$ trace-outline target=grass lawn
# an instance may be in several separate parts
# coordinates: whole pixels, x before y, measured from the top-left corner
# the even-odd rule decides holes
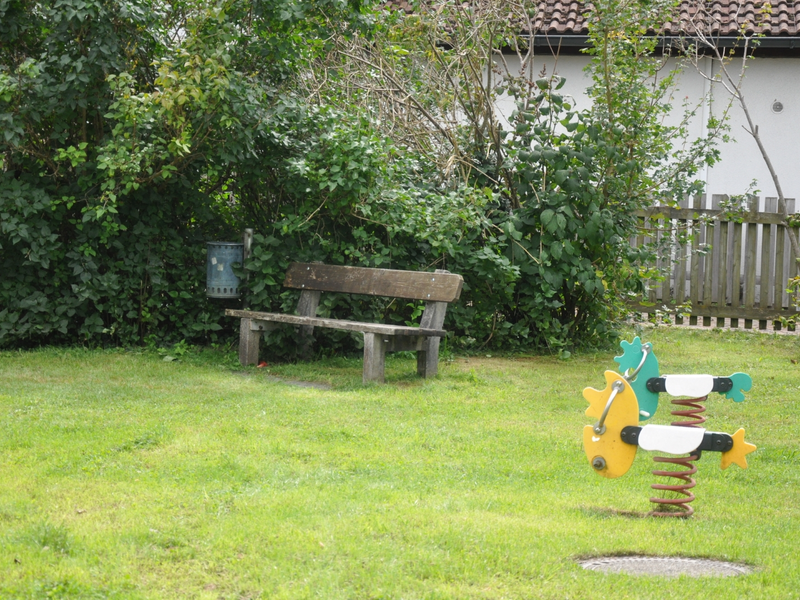
[[[647,518],[654,464],[649,453],[640,450],[629,474],[612,481],[595,475],[583,453],[584,387],[604,388],[603,370],[616,368],[612,352],[576,356],[564,361],[549,357],[456,357],[441,365],[439,378],[427,382],[411,377],[415,364],[411,357],[389,358],[386,385],[361,386],[361,360],[332,360],[259,369],[238,367],[234,353],[190,353],[177,362],[166,362],[156,353],[62,349],[0,353],[0,598],[328,598],[599,598],[800,598],[800,340],[793,336],[663,329],[644,332],[643,340],[652,342],[663,373],[751,374],[755,385],[740,404],[713,393],[707,404],[707,429],[732,433],[742,426],[759,449],[748,456],[749,468],[719,469],[719,454],[707,452],[699,463],[694,516],[689,520]],[[756,570],[748,576],[666,579],[584,571],[575,559],[610,554],[646,554],[716,558],[749,564]],[[664,395],[655,422],[669,423],[668,396]],[[289,385],[292,379],[328,384],[330,389]]]

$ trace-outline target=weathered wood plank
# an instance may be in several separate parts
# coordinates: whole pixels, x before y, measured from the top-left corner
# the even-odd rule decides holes
[[[727,306],[728,302],[728,285],[729,265],[730,263],[728,251],[728,242],[729,222],[719,222],[720,238],[719,243],[718,292],[717,303],[722,306]]]
[[[692,238],[691,245],[691,251],[687,261],[690,272],[690,279],[689,294],[690,300],[693,305],[697,305],[701,297],[699,290],[704,257],[700,255],[699,251],[700,245],[703,240],[704,228],[702,224],[698,225],[696,222],[692,222],[691,227],[696,228],[695,234]]]
[[[722,216],[722,210],[703,209],[662,207],[658,206],[645,209],[636,212],[637,216],[642,216],[649,219],[667,219],[690,220],[703,216],[709,217],[713,220]],[[749,214],[745,221],[768,224],[779,224],[783,222],[782,216],[778,214],[758,212]]]
[[[372,382],[384,383],[385,378],[385,366],[386,344],[382,335],[365,331],[364,336],[363,369],[362,381],[365,383]]]
[[[429,329],[377,323],[367,323],[344,320],[315,317],[307,317],[295,315],[226,309],[226,316],[251,319],[255,328],[260,329],[265,329],[265,325],[258,322],[262,321],[268,323],[281,323],[302,326],[320,327],[387,335],[410,336],[423,336],[446,337],[447,331],[439,329]]]
[[[775,246],[775,269],[774,292],[774,300],[773,307],[778,310],[783,309],[784,305],[783,300],[787,283],[785,272],[785,263],[784,258],[786,251],[786,232],[784,226],[778,225],[776,229]]]
[[[645,243],[650,243],[656,241],[656,237],[657,233],[653,229],[647,221],[642,220],[643,222],[643,226],[648,228],[648,235],[645,239]],[[648,286],[648,301],[654,303],[657,301],[657,295],[656,286],[651,284],[654,282],[650,281],[651,285]],[[657,256],[656,260],[658,265],[659,258]]]
[[[659,258],[662,262],[664,269],[664,279],[661,288],[661,302],[668,303],[673,300],[671,284],[673,273],[672,249],[671,240],[668,240],[662,254]],[[662,239],[665,237],[669,237],[670,234],[662,229],[661,235]],[[662,220],[661,223],[666,227],[667,223]]]
[[[697,317],[728,318],[736,319],[763,320],[776,320],[782,317],[796,316],[799,314],[794,310],[774,310],[770,308],[762,309],[758,307],[749,308],[741,307],[736,308],[719,306],[711,306],[709,307],[698,307],[691,310],[691,315]],[[661,307],[645,306],[638,303],[634,303],[629,305],[634,312],[648,314],[653,313],[655,309]]]
[[[727,291],[726,286],[727,282],[724,271],[726,266],[725,261],[727,253],[727,236],[728,222],[718,218],[713,221],[714,235],[712,240],[713,246],[713,259],[710,265],[712,271],[711,280],[712,291],[711,294],[711,300],[707,305],[718,304],[727,304]],[[714,194],[712,198],[711,209],[719,210],[722,202],[727,199],[726,195]]]
[[[735,308],[741,306],[741,297],[740,293],[741,289],[742,235],[744,228],[741,223],[734,223],[733,232],[733,246],[732,250],[733,256],[731,276],[732,289],[731,294],[731,306]]]
[[[706,225],[706,234],[705,241],[707,246],[705,255],[703,257],[704,266],[703,273],[703,280],[702,301],[705,306],[711,306],[713,297],[713,285],[712,287],[714,268],[715,256],[718,252],[717,245],[715,239],[717,227],[714,226],[719,223],[717,222]]]
[[[649,291],[645,298],[657,305],[677,306],[690,301],[690,322],[710,324],[712,319],[724,326],[727,318],[733,328],[743,319],[745,328],[756,327],[765,328],[770,320],[778,327],[778,318],[795,316],[799,313],[785,291],[787,279],[800,271],[788,247],[786,227],[781,225],[782,215],[777,213],[777,201],[766,198],[764,212],[757,212],[758,198],[750,198],[750,210],[741,223],[726,220],[720,209],[722,196],[713,196],[711,210],[701,209],[697,199],[683,199],[680,209],[657,207],[637,213],[643,220],[643,232],[660,220],[667,224],[667,231],[676,231],[686,221],[694,221],[701,215],[718,217],[713,224],[701,226],[691,245],[673,245],[671,252],[660,251],[656,264],[663,272],[670,263],[675,274]],[[654,312],[653,305],[631,304],[633,310],[647,314]],[[697,254],[698,245],[712,244],[712,250],[706,255]],[[789,214],[793,213],[793,201],[786,201]]]
[[[800,275],[800,263],[797,262],[800,257],[794,255],[793,251],[790,246],[789,253],[789,263],[788,267],[789,273],[789,279]],[[800,289],[794,294],[789,294],[789,305],[793,306],[800,303]],[[794,231],[796,237],[800,238],[800,228],[795,228]],[[792,204],[794,204],[793,200]]]
[[[745,259],[744,305],[747,308],[752,308],[755,304],[756,272],[756,256],[758,225],[757,223],[747,223],[745,246],[746,244]]]
[[[297,289],[382,296],[430,301],[453,302],[459,298],[463,284],[463,279],[460,275],[443,272],[434,273],[329,265],[318,263],[293,263],[287,271],[284,286]]]
[[[312,290],[303,290],[300,295],[297,308],[297,312],[299,316],[315,317],[317,312],[321,294],[321,292]],[[307,360],[312,354],[314,340],[313,335],[314,326],[301,326],[299,332],[298,348],[300,356]]]
[[[682,244],[676,247],[676,257],[674,293],[674,300],[679,304],[683,304],[686,299],[686,266],[687,262],[686,257],[686,245]],[[686,227],[686,221],[679,221],[678,228]]]
[[[762,232],[761,256],[760,273],[759,306],[765,309],[769,304],[770,294],[772,286],[769,284],[772,280],[771,273],[772,241],[772,225],[762,225]]]
[[[248,318],[242,318],[240,322],[239,351],[240,363],[244,366],[258,364],[259,348],[260,344],[261,332],[252,330],[251,325],[252,321]]]
[[[430,337],[425,342],[422,350],[417,352],[417,371],[418,375],[424,378],[430,378],[435,376],[438,372],[438,358],[440,338],[436,337]],[[448,303],[440,302],[428,302],[420,321],[420,327],[434,329],[440,329],[443,325]]]

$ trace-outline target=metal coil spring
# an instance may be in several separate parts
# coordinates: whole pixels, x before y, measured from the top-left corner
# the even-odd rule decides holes
[[[694,513],[694,509],[688,504],[696,498],[690,490],[695,487],[697,481],[692,477],[697,471],[697,467],[693,463],[699,459],[699,455],[691,455],[686,457],[654,457],[655,463],[666,463],[678,465],[685,467],[684,471],[653,470],[652,474],[656,476],[671,477],[682,482],[674,484],[652,484],[651,489],[674,492],[682,496],[675,498],[650,498],[651,502],[661,505],[664,510],[653,510],[650,515],[662,517],[689,517]],[[691,399],[673,399],[672,404],[683,408],[672,410],[671,414],[675,417],[680,417],[690,420],[673,421],[672,426],[695,427],[701,427],[706,420],[702,414],[706,410],[702,402],[707,401],[707,396]]]
[[[691,420],[675,421],[671,422],[672,426],[700,427],[706,422],[706,418],[702,414],[706,410],[703,404],[707,399],[707,395],[699,398],[689,399],[673,399],[672,404],[678,406],[688,407],[687,408],[671,411],[672,416],[681,417],[692,419]]]
[[[694,500],[696,496],[690,491],[697,484],[692,476],[697,472],[697,466],[691,463],[699,459],[695,454],[687,457],[667,457],[657,456],[653,458],[656,463],[666,463],[683,466],[688,470],[681,471],[652,470],[652,474],[656,476],[671,477],[684,482],[680,484],[652,484],[651,488],[657,490],[675,492],[683,497],[671,498],[659,498],[651,497],[650,502],[658,504],[665,510],[655,510],[649,513],[653,516],[666,517],[690,517],[695,510],[687,504]]]

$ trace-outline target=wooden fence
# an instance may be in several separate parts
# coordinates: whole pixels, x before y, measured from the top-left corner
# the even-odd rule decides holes
[[[792,318],[800,319],[796,304],[797,299],[786,292],[789,278],[797,274],[797,266],[781,216],[777,212],[777,199],[767,198],[760,204],[758,198],[751,198],[749,214],[740,222],[726,219],[719,207],[725,196],[712,196],[711,208],[703,209],[704,197],[689,199],[678,208],[655,207],[641,213],[643,232],[633,244],[660,241],[662,247],[656,265],[664,275],[663,280],[654,283],[648,290],[646,296],[633,302],[633,309],[651,318],[673,321],[677,324],[768,330],[795,329]],[[677,242],[680,230],[694,226],[695,234],[689,243]],[[787,200],[789,212],[794,214],[794,200]]]

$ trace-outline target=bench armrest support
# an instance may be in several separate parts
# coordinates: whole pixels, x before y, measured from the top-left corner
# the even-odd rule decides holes
[[[423,344],[423,350],[417,352],[417,372],[420,377],[427,378],[435,377],[438,372],[438,363],[439,347],[441,338],[437,337],[436,338],[430,337],[425,340]],[[448,304],[447,302],[428,302],[422,316],[420,323],[420,328],[429,329],[442,329]]]
[[[300,295],[297,308],[297,312],[298,316],[316,317],[317,311],[319,304],[321,291],[303,290]],[[309,359],[312,352],[314,340],[313,336],[314,326],[299,326],[299,354],[305,360]]]

